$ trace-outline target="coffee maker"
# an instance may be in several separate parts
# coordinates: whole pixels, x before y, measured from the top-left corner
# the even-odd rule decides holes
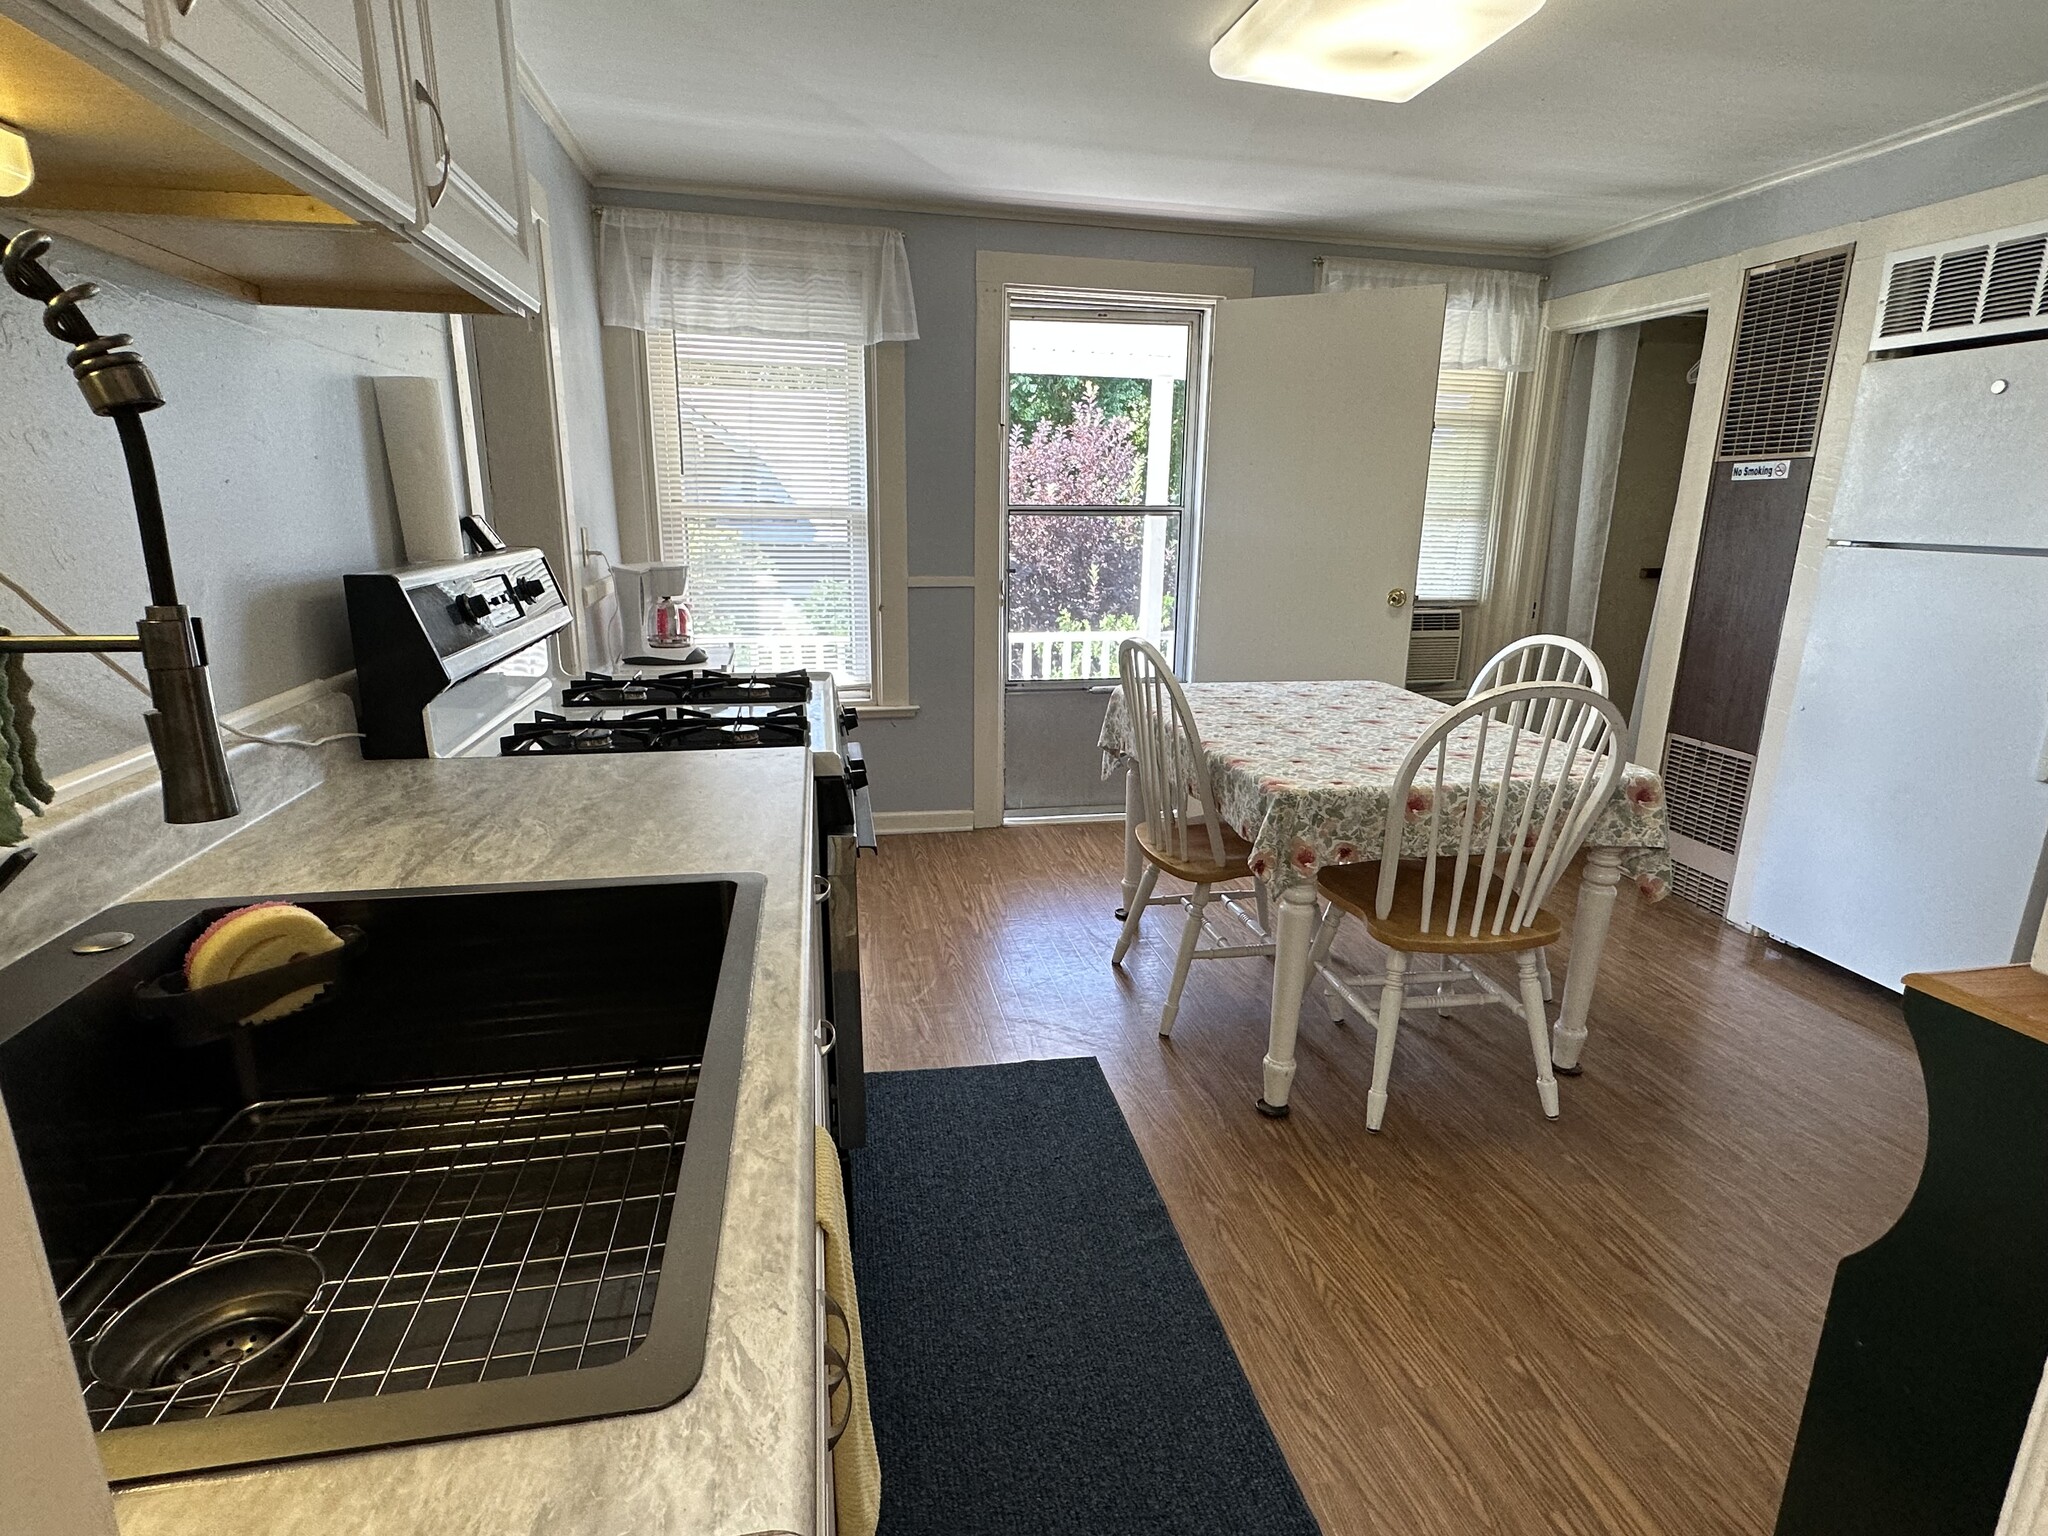
[[[614,567],[621,613],[628,627],[630,649],[645,649],[649,655],[685,665],[704,660],[691,631],[688,600],[690,567],[683,561],[656,561],[624,564]]]

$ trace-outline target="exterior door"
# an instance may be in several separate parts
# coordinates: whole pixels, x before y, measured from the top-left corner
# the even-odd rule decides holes
[[[1121,782],[1103,782],[1097,745],[1108,688],[1114,685],[1121,642],[1137,635],[1172,657],[1184,654],[1189,590],[1182,553],[1194,511],[1208,311],[1179,304],[1142,304],[1136,295],[1013,297],[1006,324],[1005,809],[1014,813],[1082,812],[1121,803]]]
[[[1197,527],[1191,670],[1197,680],[1374,678],[1400,685],[1405,678],[1440,363],[1445,291],[1438,286],[1226,301],[1216,306],[1202,514]]]

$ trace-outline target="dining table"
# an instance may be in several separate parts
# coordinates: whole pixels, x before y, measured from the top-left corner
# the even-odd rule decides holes
[[[1409,750],[1444,716],[1447,704],[1383,681],[1357,680],[1187,683],[1183,688],[1200,735],[1213,803],[1220,818],[1251,844],[1250,870],[1268,894],[1274,961],[1267,1047],[1259,1109],[1270,1117],[1286,1116],[1295,1070],[1295,1041],[1317,922],[1317,872],[1326,866],[1380,859],[1396,781]],[[1643,899],[1658,901],[1669,891],[1671,867],[1662,782],[1654,771],[1629,762],[1587,835],[1562,1002],[1552,1036],[1553,1066],[1566,1075],[1578,1073],[1595,983],[1620,883],[1630,877]],[[1126,770],[1124,907],[1135,901],[1144,858],[1136,836],[1143,810],[1135,775],[1128,773],[1131,745],[1121,690],[1112,694],[1100,736],[1104,776]]]

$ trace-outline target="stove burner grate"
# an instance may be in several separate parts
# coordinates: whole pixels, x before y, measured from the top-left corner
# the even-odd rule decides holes
[[[649,751],[677,751],[764,747],[800,747],[808,744],[808,717],[800,704],[767,710],[719,713],[688,708],[646,710],[618,717],[567,717],[538,710],[532,719],[515,723],[511,734],[500,739],[503,755],[547,755]]]
[[[723,704],[782,705],[804,703],[810,695],[810,676],[799,669],[775,674],[735,674],[717,670],[694,670],[665,673],[651,677],[635,674],[624,679],[591,672],[563,686],[562,701],[565,706],[631,705],[636,704],[701,706]]]

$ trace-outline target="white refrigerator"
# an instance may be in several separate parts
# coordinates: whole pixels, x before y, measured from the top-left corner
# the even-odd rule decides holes
[[[1757,928],[1896,990],[1907,973],[1997,965],[2028,958],[2048,883],[2048,340],[1874,361],[1864,369],[1778,774],[1770,798],[1748,920]]]

